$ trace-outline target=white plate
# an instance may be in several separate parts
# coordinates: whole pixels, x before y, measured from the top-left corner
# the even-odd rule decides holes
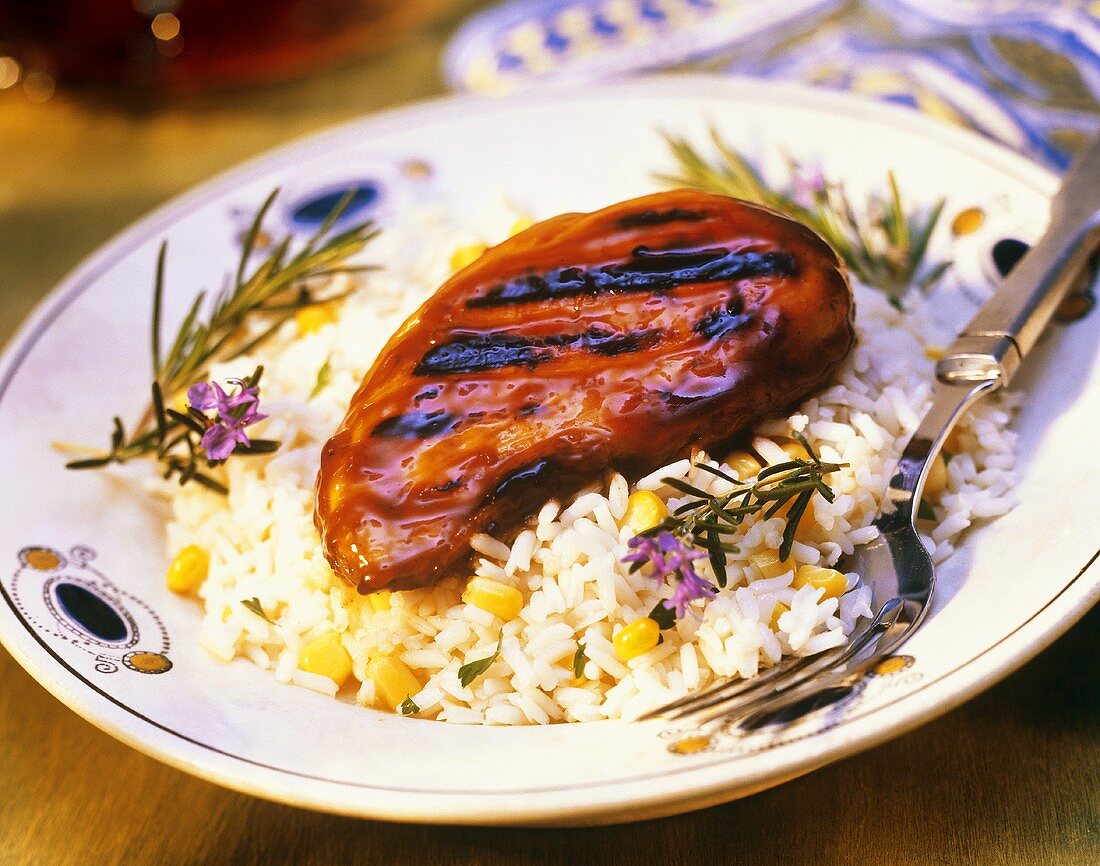
[[[287,686],[246,662],[220,664],[197,647],[198,605],[165,590],[164,514],[140,490],[97,473],[66,472],[52,440],[99,441],[114,411],[133,417],[145,399],[151,278],[159,239],[170,238],[168,319],[178,316],[199,287],[216,286],[233,261],[240,220],[277,184],[287,205],[350,180],[378,182],[377,214],[400,200],[442,196],[470,215],[500,189],[539,214],[590,209],[652,189],[651,171],[670,167],[658,127],[702,141],[710,121],[737,145],[780,165],[783,153],[824,162],[828,173],[857,187],[880,188],[887,169],[895,169],[905,190],[925,204],[946,194],[948,217],[971,205],[988,210],[988,232],[955,245],[962,273],[980,274],[978,257],[998,230],[1035,235],[1042,226],[1055,177],[998,146],[903,110],[788,86],[695,77],[651,79],[509,102],[445,99],[337,128],[244,166],[165,206],[105,247],[60,286],[12,343],[0,375],[0,472],[5,516],[0,525],[0,639],[21,664],[60,700],[117,738],[178,768],[242,791],[308,807],[391,820],[497,824],[587,824],[666,815],[750,794],[898,735],[954,707],[1026,661],[1072,624],[1100,595],[1094,491],[1100,486],[1100,454],[1090,435],[1100,417],[1100,371],[1096,349],[1100,316],[1055,331],[1028,364],[1019,386],[1030,393],[1020,420],[1020,505],[1005,517],[972,533],[943,574],[931,616],[891,672],[868,678],[844,705],[778,735],[714,735],[699,752],[675,744],[705,745],[663,725],[612,722],[535,728],[462,727],[385,715]],[[101,601],[99,639],[66,613],[58,592],[74,609],[93,592]],[[951,240],[945,225],[938,242],[943,253]]]

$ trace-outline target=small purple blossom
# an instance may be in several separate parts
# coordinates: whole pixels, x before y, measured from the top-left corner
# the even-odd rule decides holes
[[[826,190],[826,184],[822,170],[819,165],[811,169],[806,169],[796,166],[792,176],[792,200],[797,204],[810,210],[824,194]]]
[[[240,446],[249,447],[251,442],[244,428],[268,417],[259,412],[259,387],[248,387],[246,380],[228,378],[227,384],[237,389],[235,393],[229,394],[216,382],[202,382],[192,385],[187,392],[188,402],[192,408],[204,413],[214,410],[215,414],[201,439],[201,446],[211,461],[225,460]]]
[[[677,618],[682,618],[686,613],[690,602],[697,599],[714,597],[716,593],[713,587],[696,574],[692,562],[707,557],[705,552],[691,549],[669,531],[662,531],[655,537],[636,535],[627,543],[632,552],[623,557],[623,562],[653,565],[653,570],[649,576],[661,583],[671,579],[675,581],[673,596],[661,602],[666,609],[676,611]]]

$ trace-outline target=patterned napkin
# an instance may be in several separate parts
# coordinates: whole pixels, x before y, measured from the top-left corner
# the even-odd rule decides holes
[[[1100,127],[1100,3],[1073,0],[834,0],[510,0],[472,17],[455,35],[445,57],[446,75],[455,88],[488,93],[503,93],[537,85],[603,79],[635,71],[668,68],[717,70],[772,79],[789,79],[855,92],[911,107],[978,130],[1057,169],[1066,168],[1074,151]]]

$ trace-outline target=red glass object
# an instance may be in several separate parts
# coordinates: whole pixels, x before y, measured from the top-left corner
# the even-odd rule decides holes
[[[122,83],[144,87],[185,89],[234,86],[287,78],[383,46],[391,37],[436,14],[447,0],[219,0],[0,0],[0,53],[12,53],[27,70],[45,71],[61,82]]]

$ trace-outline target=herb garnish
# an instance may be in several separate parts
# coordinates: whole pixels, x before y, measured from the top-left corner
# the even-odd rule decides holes
[[[420,712],[421,708],[416,704],[409,695],[398,707],[398,711],[401,716],[406,716],[415,714]]]
[[[315,398],[327,387],[331,380],[331,362],[332,356],[329,355],[317,372],[315,383],[313,388],[310,393],[309,398],[311,401]]]
[[[695,498],[681,505],[658,526],[644,532],[642,536],[656,536],[663,530],[709,553],[720,587],[726,584],[724,553],[738,552],[736,547],[722,540],[722,536],[734,534],[747,515],[759,513],[768,520],[790,503],[779,551],[780,561],[787,561],[798,527],[815,492],[831,503],[836,496],[823,477],[846,467],[846,463],[827,463],[822,461],[804,436],[794,433],[809,456],[769,466],[761,470],[753,484],[741,481],[718,468],[700,462],[697,467],[734,485],[734,489],[720,496],[714,496],[679,479],[665,477],[664,483]]]
[[[648,617],[656,622],[661,630],[666,630],[671,628],[675,625],[676,619],[676,612],[674,607],[666,606],[665,599],[655,605],[648,615]]]
[[[458,673],[461,686],[466,687],[486,671],[498,657],[501,649],[503,634],[501,631],[494,653],[490,656],[486,658],[467,663],[461,666]]]
[[[907,211],[892,171],[888,173],[889,197],[868,196],[861,215],[853,206],[842,183],[826,180],[819,170],[805,171],[797,162],[790,161],[791,180],[785,189],[769,189],[759,172],[747,160],[721,139],[713,127],[709,134],[718,155],[713,163],[701,155],[687,140],[665,133],[665,138],[678,165],[678,174],[658,175],[659,179],[673,185],[728,195],[768,205],[809,226],[829,242],[861,282],[882,289],[896,305],[912,284],[927,289],[943,274],[950,262],[939,262],[924,267],[928,244],[946,202],[942,198],[925,214]]]
[[[162,318],[167,243],[161,243],[154,282],[151,345],[152,362],[151,405],[129,435],[119,417],[114,418],[109,450],[66,464],[71,469],[97,468],[138,458],[152,458],[162,464],[164,478],[178,477],[180,485],[193,480],[214,491],[226,493],[225,487],[205,470],[220,465],[222,449],[204,453],[198,442],[218,420],[209,419],[193,407],[181,412],[171,407],[189,387],[208,378],[210,366],[248,355],[272,336],[301,309],[342,299],[351,292],[319,293],[314,284],[340,273],[366,270],[346,264],[378,233],[371,222],[363,222],[327,238],[329,231],[350,203],[354,190],[343,197],[322,224],[297,252],[291,253],[292,235],[282,238],[249,274],[249,261],[257,250],[263,221],[279,191],[272,191],[256,214],[244,238],[238,266],[228,286],[214,296],[207,316],[201,315],[208,293],[200,292],[191,305],[167,351],[163,351]],[[255,439],[247,447],[238,441],[237,453],[253,454],[273,451],[279,444]],[[240,380],[242,390],[258,386],[260,368],[247,380]]]
[[[575,680],[583,677],[585,666],[587,662],[587,658],[583,644],[578,642],[578,646],[573,658],[572,667]]]
[[[274,625],[274,623],[264,611],[258,597],[240,600],[241,605],[254,614],[270,624]]]
[[[662,482],[693,497],[679,506],[659,524],[632,538],[629,543],[631,551],[622,561],[631,563],[631,574],[648,564],[653,567],[650,576],[662,583],[674,581],[674,596],[658,603],[649,615],[662,629],[671,628],[676,618],[683,617],[690,601],[714,597],[715,589],[695,573],[691,562],[704,556],[708,557],[719,586],[727,586],[726,554],[739,552],[738,548],[722,537],[736,534],[747,515],[760,513],[767,520],[789,505],[784,517],[786,521],[779,552],[781,562],[789,557],[798,526],[816,492],[831,503],[836,496],[823,477],[848,465],[823,462],[803,435],[795,433],[809,456],[770,466],[760,471],[753,483],[744,482],[715,467],[701,462],[696,466],[734,485],[727,494],[714,495],[679,479],[665,477]]]

